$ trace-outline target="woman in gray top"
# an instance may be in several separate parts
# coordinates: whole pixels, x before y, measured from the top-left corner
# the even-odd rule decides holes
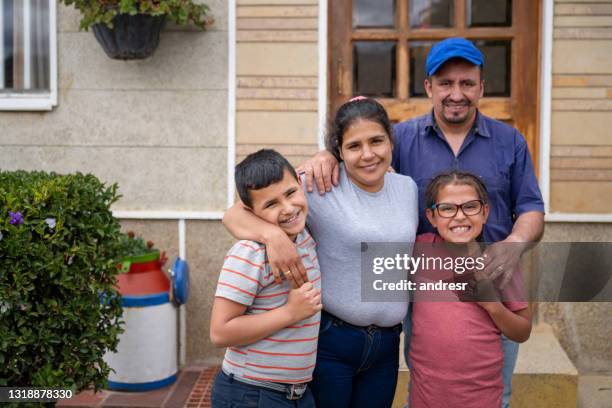
[[[417,187],[410,177],[387,172],[390,165],[393,146],[391,126],[384,108],[373,99],[357,97],[339,108],[326,140],[327,149],[341,161],[339,185],[323,196],[307,192],[309,210],[307,226],[318,245],[317,251],[321,274],[323,312],[320,325],[317,361],[311,388],[318,408],[367,407],[391,407],[397,378],[399,355],[399,335],[408,304],[408,295],[398,301],[361,302],[361,242],[414,242],[418,220]],[[274,255],[296,250],[285,234],[277,234],[278,227],[262,222],[237,204],[225,214],[224,224],[237,238],[254,240],[265,244],[271,265],[279,267]],[[302,276],[285,270],[285,275],[299,284]]]

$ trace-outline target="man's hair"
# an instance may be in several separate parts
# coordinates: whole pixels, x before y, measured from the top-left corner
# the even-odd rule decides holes
[[[235,167],[235,182],[238,193],[242,201],[247,207],[252,208],[252,200],[250,194],[250,190],[256,190],[265,188],[283,179],[285,168],[297,181],[297,176],[294,168],[283,156],[274,150],[270,149],[262,149],[249,155]]]
[[[376,122],[384,129],[392,144],[394,143],[391,123],[383,106],[372,98],[359,97],[351,100],[341,106],[336,113],[332,123],[330,124],[328,132],[325,139],[326,149],[335,156],[338,161],[342,161],[340,155],[344,134],[354,123],[360,120],[364,120]]]

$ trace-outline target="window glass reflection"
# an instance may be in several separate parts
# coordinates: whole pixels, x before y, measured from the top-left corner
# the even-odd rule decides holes
[[[396,46],[395,42],[385,41],[359,41],[353,43],[353,91],[354,95],[360,95],[380,97],[393,97],[395,92],[396,71],[395,67],[396,63]]]
[[[436,28],[451,27],[453,26],[454,6],[454,1],[450,0],[411,0],[409,9],[410,23],[410,28]]]
[[[472,27],[497,26],[512,26],[512,4],[511,0],[468,0],[466,5],[467,9],[467,26]]]
[[[481,40],[475,42],[476,46],[484,53],[485,61],[483,72],[483,76],[485,80],[485,96],[510,96],[511,88],[511,41],[491,41]]]
[[[353,28],[374,28],[395,27],[395,20],[396,0],[378,0],[374,1],[370,0],[353,0],[352,6],[353,8]]]
[[[426,72],[425,65],[426,59],[433,42],[412,42],[410,46],[410,67],[409,90],[410,97],[427,97],[424,87],[424,81],[426,77]]]

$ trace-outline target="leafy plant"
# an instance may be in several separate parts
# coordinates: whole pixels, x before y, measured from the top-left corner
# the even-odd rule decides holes
[[[120,252],[120,256],[125,257],[129,257],[142,255],[159,251],[154,247],[154,243],[150,241],[145,242],[143,238],[136,236],[133,231],[128,231],[127,234],[121,234],[119,242]]]
[[[132,15],[141,14],[156,16],[166,15],[178,25],[183,25],[192,24],[203,29],[212,24],[214,20],[209,15],[209,7],[205,4],[195,2],[192,0],[59,0],[68,6],[72,5],[83,14],[80,24],[81,29],[87,29],[91,26],[100,23],[105,24],[110,28],[114,27],[112,21],[115,16],[119,14],[128,14]]]
[[[0,385],[73,388],[76,392],[93,385],[97,389],[104,386],[110,369],[102,357],[107,350],[116,350],[119,334],[122,330],[120,297],[115,290],[120,226],[110,211],[110,205],[118,199],[117,185],[105,186],[95,176],[79,174],[63,175],[40,172],[0,172]]]

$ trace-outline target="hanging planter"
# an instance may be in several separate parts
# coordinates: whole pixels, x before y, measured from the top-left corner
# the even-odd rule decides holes
[[[165,15],[159,16],[155,16],[140,14],[135,15],[123,14],[119,14],[112,19],[113,29],[102,23],[94,24],[92,28],[95,36],[108,56],[113,59],[128,60],[143,59],[151,56],[159,44],[160,34],[165,19]]]
[[[86,30],[93,26],[94,35],[109,57],[123,60],[148,58],[159,44],[160,33],[166,17],[178,25],[194,25],[203,29],[213,24],[213,19],[208,15],[209,9],[207,5],[193,2],[195,0],[59,0],[67,5],[72,5],[82,13],[80,28]]]

